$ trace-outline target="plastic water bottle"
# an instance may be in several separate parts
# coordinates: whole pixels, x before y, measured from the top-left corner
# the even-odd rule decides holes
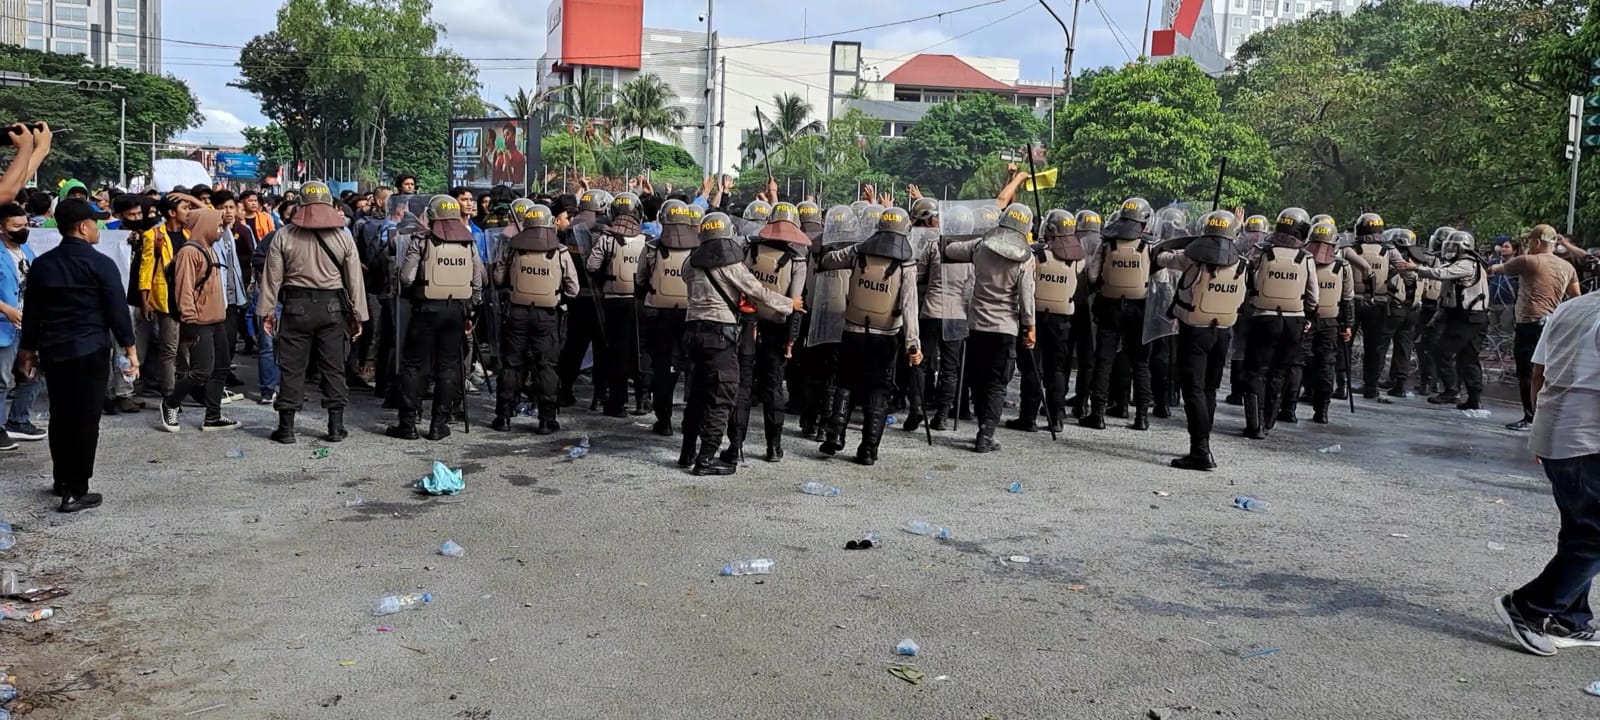
[[[12,684],[0,684],[0,703],[4,703],[16,698],[19,695],[17,689]]]
[[[16,542],[16,538],[12,531],[12,527],[8,524],[0,522],[0,550],[7,550],[15,546]]]
[[[1022,494],[1024,491],[1021,481],[1014,481],[1007,488],[1008,492],[1015,494]]]
[[[920,649],[917,643],[909,637],[900,641],[896,646],[895,651],[897,655],[908,656],[916,656]]]
[[[125,354],[115,354],[115,364],[118,371],[125,375],[129,372],[131,365]]]
[[[36,610],[27,610],[12,604],[0,605],[0,617],[9,620],[20,620],[29,623],[50,619],[54,613],[53,608],[44,608]]]
[[[416,610],[431,602],[431,593],[407,593],[396,595],[390,595],[379,599],[373,606],[373,615],[380,616],[394,614],[406,610]]]
[[[464,557],[466,550],[452,539],[448,539],[442,543],[438,553],[446,557],[459,558]]]
[[[1235,498],[1233,503],[1236,508],[1250,512],[1264,513],[1270,511],[1270,504],[1265,501],[1249,496],[1241,496]]]
[[[576,444],[569,450],[568,455],[569,459],[578,459],[586,456],[591,448],[589,435],[583,434]]]
[[[762,558],[761,559],[743,560],[734,561],[724,566],[721,570],[721,576],[734,576],[760,574],[769,574],[773,571],[775,564],[774,560]]]
[[[908,520],[902,525],[901,529],[906,532],[918,535],[942,538],[950,538],[950,531],[946,528],[937,526],[924,519],[914,518]]]
[[[830,497],[841,495],[842,491],[840,488],[826,485],[820,482],[810,481],[801,485],[800,490],[805,494]]]
[[[886,426],[894,426],[896,423],[896,418],[892,415],[888,415],[885,419]]]

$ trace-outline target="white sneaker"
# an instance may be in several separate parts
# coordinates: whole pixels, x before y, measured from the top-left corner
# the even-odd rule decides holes
[[[232,391],[225,391],[221,398],[221,404],[228,404],[245,398],[244,394]]]
[[[1569,630],[1559,623],[1552,620],[1547,620],[1544,629],[1544,633],[1549,639],[1552,645],[1557,648],[1590,647],[1600,647],[1600,639],[1594,629]]]

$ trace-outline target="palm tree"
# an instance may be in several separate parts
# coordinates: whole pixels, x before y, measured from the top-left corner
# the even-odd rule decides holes
[[[648,132],[664,137],[675,143],[681,141],[680,127],[686,122],[687,114],[684,108],[675,104],[677,99],[675,94],[657,74],[643,74],[623,85],[618,92],[616,102],[608,108],[607,115],[621,131],[634,133],[641,138]]]
[[[520,119],[525,119],[533,115],[545,104],[542,100],[541,96],[535,93],[531,93],[525,88],[518,88],[517,92],[513,95],[504,96],[505,103],[503,112],[508,115]]]
[[[605,101],[607,89],[596,77],[585,76],[580,83],[563,86],[553,91],[555,117],[562,121],[569,133],[579,136],[588,147],[611,144],[611,124],[605,118]]]
[[[781,153],[790,142],[802,136],[820,134],[825,130],[822,121],[811,119],[813,106],[798,95],[791,93],[774,95],[775,110],[772,115],[765,117],[768,146],[776,146]]]

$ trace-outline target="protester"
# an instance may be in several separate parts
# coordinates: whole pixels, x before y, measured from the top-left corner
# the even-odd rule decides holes
[[[46,438],[46,432],[34,426],[31,420],[32,405],[43,383],[38,377],[20,378],[13,383],[9,373],[15,354],[15,332],[21,327],[23,315],[23,300],[31,268],[36,259],[34,251],[27,244],[29,232],[24,211],[13,203],[0,207],[0,241],[6,253],[0,257],[0,313],[5,316],[0,322],[0,343],[11,346],[11,352],[0,356],[0,373],[9,376],[0,381],[0,388],[9,392],[11,398],[0,440],[0,445],[10,444],[6,437],[17,440],[37,441]],[[0,398],[0,408],[6,404]]]
[[[1542,224],[1533,227],[1525,238],[1527,253],[1488,268],[1489,273],[1496,279],[1512,276],[1517,279],[1515,301],[1515,326],[1513,347],[1523,418],[1506,426],[1514,430],[1529,430],[1534,416],[1535,400],[1530,378],[1532,358],[1548,317],[1564,299],[1579,296],[1581,292],[1574,266],[1554,253],[1558,245],[1556,232],[1551,226]]]
[[[41,369],[50,386],[49,403],[55,429],[50,438],[55,494],[62,498],[59,510],[69,514],[101,505],[101,494],[88,492],[88,483],[93,475],[99,436],[100,404],[110,366],[110,342],[113,337],[126,360],[124,374],[137,377],[139,362],[118,269],[113,261],[90,246],[98,242],[100,233],[91,206],[81,200],[66,200],[57,209],[57,221],[63,236],[59,247],[41,257],[32,269],[25,304],[31,309],[24,319],[20,341],[19,371],[26,377]]]
[[[222,216],[210,207],[189,212],[186,220],[187,240],[174,250],[171,274],[168,280],[172,285],[171,314],[179,324],[178,373],[175,384],[162,404],[160,429],[174,433],[179,431],[178,411],[185,397],[204,403],[205,411],[201,431],[232,430],[240,424],[221,415],[221,407],[227,371],[223,362],[228,354],[225,344],[226,308],[223,274],[227,271],[216,255],[216,246],[221,239]]]
[[[237,240],[232,234],[231,229],[237,221],[237,205],[232,192],[224,189],[215,191],[212,196],[212,204],[221,216],[223,232],[221,240],[214,248],[220,266],[218,270],[224,283],[223,291],[226,304],[226,319],[223,333],[226,357],[218,359],[219,367],[227,371],[223,402],[231,402],[243,399],[243,395],[225,389],[244,384],[232,372],[234,352],[247,310],[248,296],[243,268],[248,265],[249,252],[242,255]],[[248,258],[241,262],[240,257]]]
[[[261,196],[256,190],[247,190],[240,193],[237,199],[242,211],[242,221],[250,226],[256,238],[264,238],[275,230],[278,223],[272,215],[264,210]]]
[[[114,219],[107,224],[107,229],[127,230],[131,261],[129,269],[127,300],[139,356],[149,362],[148,342],[154,332],[149,321],[141,311],[140,295],[138,291],[139,263],[143,245],[149,234],[149,230],[156,222],[154,201],[142,195],[122,194],[116,196],[111,203]],[[144,402],[136,397],[137,386],[126,375],[113,369],[107,389],[104,411],[108,415],[122,413],[138,413],[147,406]]]
[[[1591,623],[1595,619],[1589,602],[1592,579],[1600,572],[1600,293],[1593,293],[1560,305],[1544,319],[1543,331],[1531,358],[1531,386],[1537,394],[1538,413],[1534,415],[1530,447],[1551,484],[1561,523],[1556,552],[1542,572],[1526,585],[1496,600],[1495,611],[1522,647],[1534,655],[1552,656],[1561,648],[1600,645]]]

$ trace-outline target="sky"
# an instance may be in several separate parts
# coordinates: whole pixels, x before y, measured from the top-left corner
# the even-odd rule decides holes
[[[712,11],[716,30],[724,36],[745,39],[781,39],[837,32],[876,25],[887,26],[814,40],[823,44],[837,39],[858,40],[869,48],[963,55],[1019,58],[1023,80],[1047,81],[1062,74],[1064,35],[1038,0],[998,0],[991,5],[916,22],[905,20],[970,6],[986,0],[813,0],[803,3],[774,0],[720,1]],[[242,128],[266,124],[257,99],[229,85],[237,80],[237,50],[176,44],[172,38],[236,47],[273,28],[280,1],[220,2],[196,0],[166,0],[163,9],[163,72],[187,81],[199,101],[206,123],[182,137],[193,141],[226,145],[243,145]],[[535,62],[544,52],[546,0],[445,0],[435,3],[433,18],[444,27],[443,45],[468,58],[527,58],[527,62],[499,60],[478,63],[482,98],[497,104],[520,87],[536,86]],[[1152,27],[1159,22],[1160,0],[1079,0],[1075,70],[1126,63],[1139,54],[1148,5]],[[705,0],[645,0],[645,26],[658,28],[704,29]],[[1075,0],[1044,0],[1070,24]]]

